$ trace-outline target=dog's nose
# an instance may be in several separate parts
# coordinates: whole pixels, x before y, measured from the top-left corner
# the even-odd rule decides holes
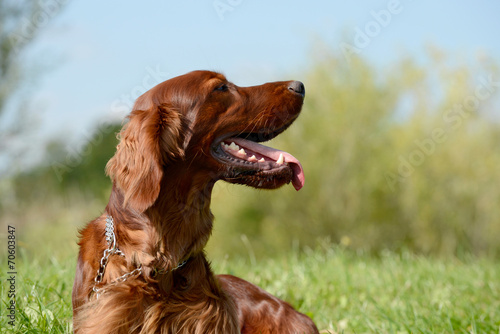
[[[305,88],[303,83],[299,81],[292,81],[291,83],[290,81],[288,88],[292,91],[302,96],[303,98],[305,95]]]

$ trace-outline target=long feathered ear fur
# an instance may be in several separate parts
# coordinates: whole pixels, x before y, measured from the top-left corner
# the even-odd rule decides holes
[[[155,202],[160,192],[160,185],[165,166],[174,159],[183,157],[184,151],[180,144],[184,141],[181,137],[181,130],[182,124],[180,114],[167,106],[153,106],[148,110],[134,109],[129,116],[129,122],[124,126],[119,135],[120,141],[115,154],[106,165],[106,172],[124,194],[124,207],[127,206],[139,212],[143,212]]]

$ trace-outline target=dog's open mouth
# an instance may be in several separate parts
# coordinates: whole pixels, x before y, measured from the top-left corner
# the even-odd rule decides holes
[[[215,155],[227,165],[230,170],[229,177],[225,179],[231,182],[242,183],[259,188],[275,188],[287,183],[291,182],[296,190],[300,190],[304,184],[304,172],[299,160],[289,153],[260,144],[256,141],[271,139],[262,136],[258,137],[251,134],[237,137],[230,137],[223,140],[216,146]]]

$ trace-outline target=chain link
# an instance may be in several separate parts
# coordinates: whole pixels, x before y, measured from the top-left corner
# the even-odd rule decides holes
[[[96,298],[100,298],[98,297],[105,292],[109,286],[124,282],[130,277],[136,275],[140,275],[142,272],[142,265],[139,266],[139,267],[117,278],[106,286],[101,288],[97,288],[95,284],[92,291],[96,294]]]
[[[97,286],[102,283],[103,278],[109,259],[110,255],[117,255],[125,257],[124,253],[119,249],[116,240],[116,236],[114,232],[114,222],[112,216],[107,216],[106,221],[106,226],[105,231],[106,240],[108,244],[108,248],[104,250],[103,255],[100,261],[100,266],[97,272],[97,274],[94,280],[93,292],[95,293],[97,299],[105,290],[105,288],[98,288]],[[142,265],[137,268],[119,277],[115,280],[108,284],[111,285],[125,281],[131,276],[142,273]]]
[[[103,255],[100,261],[100,266],[94,279],[93,291],[98,299],[106,290],[109,286],[124,282],[132,276],[138,275],[142,275],[142,263],[140,266],[108,283],[106,286],[100,288],[96,287],[102,283],[103,278],[110,255],[118,255],[124,257],[126,256],[118,247],[114,230],[114,222],[112,216],[107,216],[106,221],[106,227],[105,231],[106,240],[108,244],[108,248],[104,250]],[[169,272],[168,270],[159,270],[155,268],[153,270],[153,276],[160,274],[165,274]],[[169,271],[171,272],[184,266],[189,260],[189,258],[180,263],[174,268]]]
[[[184,266],[189,260],[189,258],[180,263],[175,267],[170,270],[166,270],[162,269],[158,270],[157,268],[153,268],[153,276],[157,276],[155,275],[160,274],[162,275],[167,273],[170,272],[174,271]]]

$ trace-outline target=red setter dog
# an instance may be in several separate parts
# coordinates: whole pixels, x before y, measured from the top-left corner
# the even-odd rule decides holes
[[[126,124],[119,135],[121,139],[115,154],[105,167],[113,182],[110,199],[104,213],[81,230],[80,249],[73,291],[74,328],[77,333],[185,333],[193,334],[228,333],[318,333],[313,321],[287,304],[248,282],[232,276],[215,276],[203,252],[212,230],[213,218],[210,209],[211,191],[217,179],[259,188],[274,189],[291,182],[298,191],[304,183],[302,166],[292,155],[258,144],[279,135],[299,116],[305,92],[303,84],[297,81],[279,82],[243,88],[228,82],[222,74],[206,71],[196,71],[163,82],[138,98]]]

